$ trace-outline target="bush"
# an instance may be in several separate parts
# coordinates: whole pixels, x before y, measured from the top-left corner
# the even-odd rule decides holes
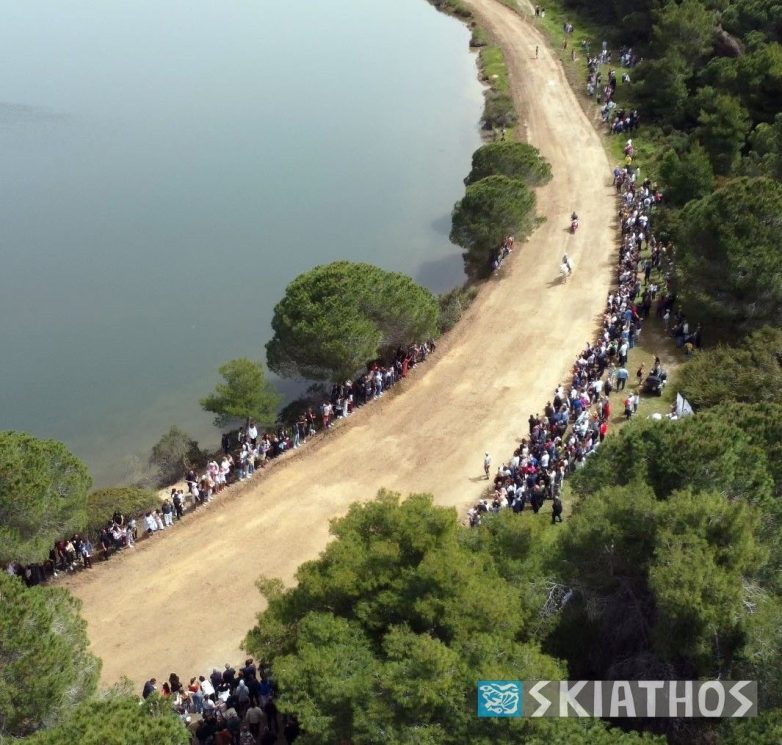
[[[501,175],[522,181],[528,186],[538,186],[548,182],[552,178],[551,166],[540,154],[538,150],[529,144],[511,141],[501,141],[485,144],[474,152],[472,159],[472,169],[465,182],[468,185],[494,175]]]
[[[368,362],[386,350],[421,341],[436,334],[438,309],[436,298],[427,290],[403,274],[386,271],[368,264],[340,261],[317,267],[300,275],[289,284],[282,299],[275,308],[272,324],[275,336],[266,344],[268,368],[282,376],[341,382],[354,375]]]
[[[203,465],[207,459],[207,454],[199,448],[197,441],[193,440],[189,435],[173,425],[168,432],[162,436],[153,448],[150,458],[150,463],[158,468],[158,484],[163,485],[168,485],[181,479],[189,469]]]
[[[440,309],[438,320],[438,326],[440,333],[445,333],[455,326],[463,314],[471,304],[477,295],[477,289],[473,287],[468,287],[458,287],[446,293],[439,295],[438,300]]]
[[[107,696],[83,702],[54,727],[37,733],[29,739],[28,745],[67,745],[77,742],[81,745],[176,745],[187,745],[192,742],[190,734],[168,701],[155,694],[140,704],[136,695],[112,692]]]
[[[472,11],[459,0],[429,0],[430,3],[443,12],[448,13],[463,19],[468,19],[472,18]]]
[[[665,187],[665,201],[674,206],[682,206],[694,199],[699,199],[706,196],[714,190],[714,175],[708,155],[701,145],[696,142],[685,152],[680,155],[673,149],[669,150],[662,159],[659,168],[659,173]]]
[[[315,410],[325,399],[329,397],[327,387],[323,384],[317,383],[308,387],[305,393],[284,406],[278,414],[277,421],[283,424],[290,426],[294,424],[302,413],[311,407]]]
[[[214,392],[200,401],[201,405],[205,410],[216,414],[215,424],[219,427],[242,421],[254,420],[262,424],[274,423],[281,397],[270,382],[266,380],[265,370],[260,362],[246,358],[239,358],[225,363],[218,370],[225,382],[217,384]]]
[[[2,572],[0,579],[0,711],[0,739],[24,736],[62,719],[78,704],[95,691],[100,669],[100,660],[90,653],[85,621],[79,616],[80,601],[61,588],[37,587],[28,588],[17,578]]]
[[[87,533],[96,534],[111,517],[116,510],[125,515],[134,515],[160,504],[159,495],[153,490],[129,486],[127,487],[110,487],[94,491],[88,495],[87,500],[88,515],[86,527]]]
[[[55,540],[81,529],[86,518],[86,498],[93,481],[86,466],[61,443],[53,440],[41,440],[27,434],[15,432],[0,432],[0,562],[19,561],[26,563],[44,559]]]
[[[720,346],[699,352],[682,370],[679,382],[681,392],[695,408],[719,406],[728,402],[757,403],[761,402],[782,404],[782,329],[765,327],[748,336],[740,345],[734,347]]]
[[[472,31],[470,43],[471,48],[481,48],[487,46],[489,43],[489,39],[487,34],[483,28],[479,26],[475,26]]]
[[[489,275],[492,256],[507,236],[514,235],[519,241],[531,232],[535,224],[535,195],[519,180],[498,175],[489,177],[468,186],[464,198],[455,205],[452,217],[451,241],[465,249],[464,258],[467,275],[474,277],[484,277]]]
[[[636,420],[623,427],[618,434],[607,439],[595,454],[589,458],[586,466],[575,474],[570,482],[578,495],[586,497],[608,486],[644,485],[652,489],[657,499],[666,499],[676,490],[690,488],[705,491],[718,490],[726,499],[767,506],[773,502],[774,483],[765,451],[750,437],[741,423],[721,410],[714,409],[677,421]]]
[[[735,333],[736,328],[747,330],[769,324],[782,324],[782,231],[779,224],[779,216],[782,212],[782,184],[767,178],[748,179],[744,178],[730,181],[722,188],[702,199],[689,203],[679,216],[675,239],[677,250],[677,288],[686,312],[692,317],[713,322],[716,334]]]
[[[493,90],[488,90],[485,94],[485,103],[482,121],[484,130],[491,130],[497,128],[509,128],[514,126],[518,120],[513,101],[510,95]]]

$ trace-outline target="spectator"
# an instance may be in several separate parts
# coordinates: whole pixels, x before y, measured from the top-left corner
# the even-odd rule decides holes
[[[142,695],[144,699],[148,698],[152,693],[156,691],[156,679],[153,677],[146,681],[143,688]]]

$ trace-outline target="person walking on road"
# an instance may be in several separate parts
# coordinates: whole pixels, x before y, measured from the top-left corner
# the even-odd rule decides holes
[[[484,471],[487,481],[490,477],[490,470],[492,459],[489,453],[485,452],[483,464]]]

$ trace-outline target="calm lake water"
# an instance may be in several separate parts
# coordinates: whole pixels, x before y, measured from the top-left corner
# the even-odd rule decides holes
[[[459,250],[448,243],[449,215],[476,147],[482,99],[466,28],[419,0],[259,0],[251,3],[222,0],[0,0],[0,382],[0,427],[60,439],[89,464],[99,485],[123,480],[171,423],[181,426],[206,445],[218,443],[218,434],[197,402],[216,383],[219,363],[240,356],[263,358],[273,308],[290,279],[313,266],[341,258],[366,261],[408,273],[438,292],[463,280]]]

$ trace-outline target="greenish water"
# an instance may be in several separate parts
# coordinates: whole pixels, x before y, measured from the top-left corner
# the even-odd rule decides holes
[[[219,363],[238,356],[262,357],[273,306],[293,277],[317,264],[344,257],[407,272],[438,292],[462,281],[461,255],[447,240],[450,208],[462,193],[472,151],[480,144],[477,127],[482,99],[465,27],[418,0],[287,0],[248,2],[160,0],[0,0],[0,328],[0,427],[60,439],[87,461],[101,485],[122,479],[170,425],[176,423],[205,443],[214,444],[218,435],[196,401],[213,387]]]

